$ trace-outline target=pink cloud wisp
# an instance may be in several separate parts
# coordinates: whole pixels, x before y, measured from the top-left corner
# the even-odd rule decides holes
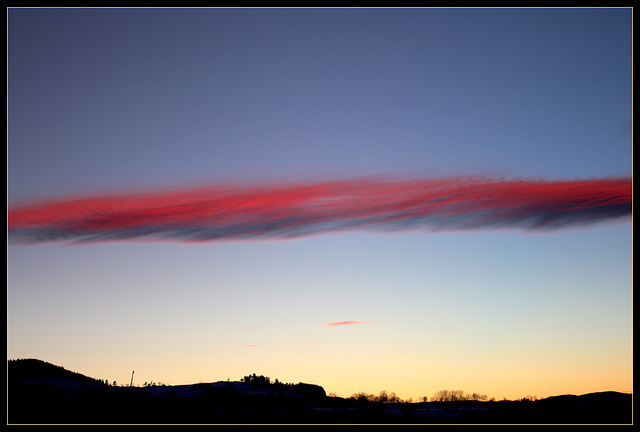
[[[321,325],[324,327],[330,327],[341,326],[350,325],[363,324],[374,323],[378,321],[354,321],[352,320],[350,321],[331,322],[327,323]]]

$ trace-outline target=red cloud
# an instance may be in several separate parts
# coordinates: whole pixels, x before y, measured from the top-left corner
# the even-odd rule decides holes
[[[288,238],[340,230],[384,230],[422,229],[433,230],[506,229],[517,228],[527,230],[555,229],[629,217],[632,212],[632,181],[631,177],[578,180],[535,180],[474,177],[457,177],[420,180],[393,180],[376,178],[247,187],[229,185],[152,193],[122,194],[42,201],[7,209],[8,234],[10,243],[35,243],[51,241],[92,242],[145,239],[189,242],[271,238]]]

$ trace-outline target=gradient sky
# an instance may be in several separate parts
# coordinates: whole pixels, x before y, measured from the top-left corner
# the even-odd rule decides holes
[[[233,183],[301,182],[384,175],[436,178],[473,175],[556,180],[632,176],[632,9],[8,9],[8,207],[55,198]],[[504,229],[467,231],[331,232],[293,238],[190,243],[131,240],[74,245],[58,242],[8,245],[8,358],[38,358],[87,375],[120,383],[153,381],[174,384],[235,380],[254,372],[282,381],[315,383],[340,396],[385,390],[405,399],[432,395],[443,388],[475,392],[499,399],[603,391],[632,391],[632,225],[628,219],[544,232]]]

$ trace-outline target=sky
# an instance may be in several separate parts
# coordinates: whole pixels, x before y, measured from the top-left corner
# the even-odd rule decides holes
[[[401,399],[429,397],[443,388],[509,399],[607,391],[632,392],[632,9],[617,9],[36,9],[8,8],[8,131],[7,358],[38,358],[108,382],[143,384],[150,381],[174,384],[237,380],[252,372],[285,382],[312,382],[341,397],[394,391]]]

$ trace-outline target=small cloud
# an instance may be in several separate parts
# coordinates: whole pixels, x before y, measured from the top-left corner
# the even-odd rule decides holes
[[[327,327],[342,326],[347,325],[364,324],[373,323],[377,321],[356,321],[350,320],[352,321],[347,321],[333,322],[322,324],[323,327]]]

